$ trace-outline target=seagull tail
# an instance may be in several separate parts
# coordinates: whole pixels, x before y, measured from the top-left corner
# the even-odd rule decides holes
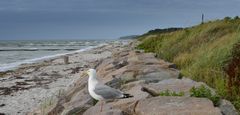
[[[123,98],[129,98],[134,97],[134,96],[126,93],[124,95],[123,93]]]

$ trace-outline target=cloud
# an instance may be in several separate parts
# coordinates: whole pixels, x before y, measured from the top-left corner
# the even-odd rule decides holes
[[[41,37],[57,36],[86,37],[94,38],[95,37],[115,37],[121,34],[137,34],[142,33],[150,29],[177,26],[189,26],[197,24],[201,21],[201,14],[204,13],[207,19],[221,18],[227,16],[231,16],[240,15],[238,7],[240,7],[239,0],[203,0],[199,1],[193,0],[0,0],[0,31],[0,38],[16,38],[32,37],[38,36],[42,33]]]

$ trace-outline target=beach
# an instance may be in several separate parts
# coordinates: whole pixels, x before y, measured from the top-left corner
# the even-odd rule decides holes
[[[193,96],[193,89],[204,88],[211,95],[216,95],[215,89],[212,88],[205,83],[192,80],[182,75],[175,64],[156,57],[156,53],[146,53],[144,50],[136,49],[136,47],[139,42],[135,40],[134,41],[122,42],[121,41],[109,42],[107,44],[81,51],[74,52],[30,64],[22,64],[18,69],[1,72],[0,85],[0,115],[93,115],[97,113],[104,115],[114,114],[121,115],[145,115],[158,113],[161,115],[172,114],[170,115],[187,114],[222,115],[221,113],[237,115],[237,111],[232,104],[228,100],[222,99],[215,101],[210,98]],[[101,101],[94,100],[89,93],[88,88],[88,77],[83,73],[90,68],[94,68],[97,72],[97,76],[100,81],[109,86],[116,89],[132,95],[132,98],[117,99],[106,101],[101,106]],[[100,113],[100,106],[104,108]]]
[[[102,60],[112,55],[112,52],[121,49],[125,44],[121,42],[113,42],[107,44],[90,49],[71,53],[63,55],[56,56],[55,58],[47,59],[34,63],[28,64],[23,64],[18,68],[14,70],[10,70],[5,72],[1,72],[0,83],[0,112],[9,115],[23,115],[34,110],[34,109],[43,107],[46,102],[53,101],[49,103],[54,103],[54,100],[58,98],[58,96],[69,88],[74,86],[76,81],[80,78],[80,74],[85,70],[89,68],[93,68]],[[64,57],[69,57],[69,63],[64,63]]]

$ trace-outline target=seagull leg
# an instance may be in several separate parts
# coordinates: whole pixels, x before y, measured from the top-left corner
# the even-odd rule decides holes
[[[101,101],[101,104],[100,107],[101,105],[100,112],[102,112],[103,101]]]

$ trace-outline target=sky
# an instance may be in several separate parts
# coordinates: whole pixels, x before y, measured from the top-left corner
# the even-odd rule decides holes
[[[220,19],[229,16],[233,17],[240,14],[240,0],[0,0],[0,40],[19,40],[24,39],[28,40],[57,39],[115,39],[122,36],[142,34],[152,29],[158,28],[179,27],[186,27],[195,25],[201,23],[201,16],[203,12],[205,16],[205,20],[209,20]]]

